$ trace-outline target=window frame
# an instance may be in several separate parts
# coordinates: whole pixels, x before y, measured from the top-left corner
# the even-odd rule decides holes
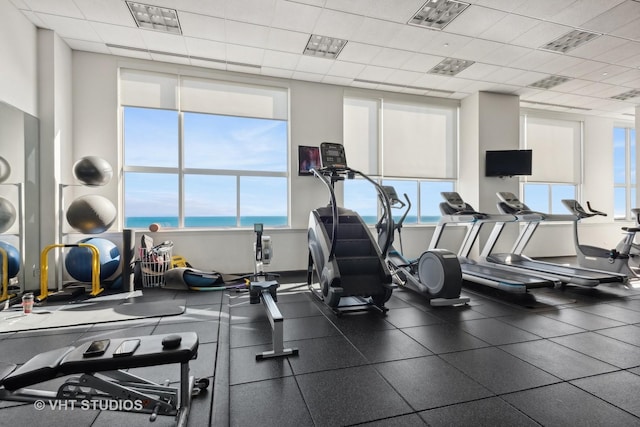
[[[637,195],[637,185],[636,180],[632,180],[632,162],[637,169],[637,158],[632,157],[631,136],[632,130],[636,134],[633,142],[635,151],[637,148],[637,133],[634,126],[630,124],[614,124],[612,137],[612,141],[615,137],[616,129],[623,129],[625,134],[625,156],[625,183],[616,183],[615,176],[616,171],[615,166],[615,153],[614,157],[613,171],[614,177],[614,190],[613,194],[614,200],[614,220],[625,221],[635,220],[635,218],[631,213],[631,209],[637,205],[636,199]],[[617,215],[615,210],[616,204],[615,194],[617,189],[624,189],[625,197],[625,207],[624,216]],[[612,147],[615,151],[615,140]],[[636,197],[633,197],[635,192]]]
[[[199,79],[204,82],[210,81],[215,83],[226,84],[237,87],[250,92],[254,88],[261,90],[272,91],[281,99],[286,96],[286,118],[282,117],[282,108],[274,113],[278,117],[254,117],[250,115],[227,114],[182,110],[179,102],[180,83],[184,76],[149,72],[151,76],[158,75],[171,79],[175,78],[177,85],[175,89],[178,93],[176,97],[177,101],[175,108],[130,104],[123,102],[123,95],[121,91],[118,105],[119,111],[122,172],[123,170],[121,197],[120,203],[122,224],[126,227],[125,197],[126,193],[126,173],[171,174],[178,177],[178,229],[182,230],[230,228],[228,225],[214,226],[186,226],[186,199],[185,177],[189,175],[230,176],[235,178],[235,225],[231,228],[248,228],[248,224],[243,225],[242,197],[243,193],[241,185],[242,177],[272,177],[283,178],[285,183],[285,202],[283,206],[285,218],[284,224],[266,225],[270,227],[291,227],[291,184],[290,179],[291,169],[290,160],[291,156],[290,119],[288,111],[289,88],[274,86],[259,86],[253,83],[240,83],[233,81],[227,81]],[[185,167],[185,115],[189,113],[252,119],[262,119],[286,123],[284,161],[284,171],[217,169]],[[176,111],[178,123],[178,162],[178,166],[144,166],[127,164],[125,156],[126,146],[126,125],[125,116],[127,108]],[[143,74],[147,71],[125,69],[128,72]],[[279,92],[286,92],[286,94],[276,94]]]

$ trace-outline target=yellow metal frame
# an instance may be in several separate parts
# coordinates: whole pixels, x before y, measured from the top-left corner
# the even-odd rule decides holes
[[[77,244],[52,244],[45,247],[41,254],[40,261],[40,294],[37,299],[41,301],[45,299],[49,296],[48,281],[48,254],[53,248],[72,247],[87,247],[92,253],[92,290],[90,295],[95,297],[105,290],[100,285],[100,272],[99,251],[96,246],[86,243],[79,243]]]
[[[8,272],[8,253],[4,248],[0,247],[0,255],[2,255],[2,293],[0,296],[0,302],[7,300],[11,298],[15,297],[15,294],[8,294],[8,285],[9,281]]]

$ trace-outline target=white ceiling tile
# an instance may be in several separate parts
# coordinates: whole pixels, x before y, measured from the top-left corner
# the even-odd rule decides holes
[[[628,71],[628,68],[624,67],[620,67],[615,65],[605,65],[598,69],[597,69],[590,73],[581,76],[584,80],[601,81],[610,84],[616,84],[615,81],[609,81],[609,79],[614,79],[615,77]]]
[[[431,69],[440,62],[445,59],[444,57],[415,53],[402,65],[402,68],[410,71],[425,72]]]
[[[625,66],[633,68],[637,68],[640,69],[640,54],[632,57],[623,59],[618,61],[617,62],[618,65]]]
[[[413,85],[416,86],[431,88],[445,90],[456,90],[452,87],[454,84],[458,87],[466,87],[467,85],[465,81],[461,79],[452,78],[439,75],[429,74],[424,74],[415,81]]]
[[[391,21],[406,23],[421,7],[425,2],[425,0],[396,0],[392,1],[386,0],[351,0],[347,1],[341,0],[326,0],[325,8],[340,10],[348,12]]]
[[[537,48],[544,45],[560,36],[565,34],[572,30],[573,28],[562,25],[556,24],[549,22],[541,22],[511,41],[511,43],[516,45],[533,48]],[[536,2],[528,2],[531,3],[538,3]]]
[[[308,33],[304,33],[286,30],[270,28],[266,45],[267,49],[300,54],[304,51],[310,36]]]
[[[29,9],[35,12],[40,12],[44,13],[81,19],[85,17],[84,16],[73,0],[60,0],[56,1],[46,0],[23,0],[25,4],[29,7]]]
[[[589,85],[594,82],[580,79],[574,79],[563,83],[551,89],[555,91],[561,92],[572,93],[579,89]],[[534,81],[530,82],[533,83]]]
[[[382,46],[386,46],[388,41],[393,39],[404,26],[404,25],[396,23],[370,18],[364,18],[359,26],[357,27],[355,32],[351,36],[349,40]]]
[[[330,59],[323,58],[305,55],[300,57],[295,71],[312,73],[317,74],[321,74],[325,75],[329,70],[333,64],[334,60]]]
[[[317,82],[321,82],[324,76],[322,74],[318,74],[303,72],[295,71],[292,76],[293,79],[298,80]]]
[[[432,32],[425,32],[424,28],[411,25],[403,25],[393,31],[393,34],[391,38],[387,40],[387,45],[390,47],[407,50],[418,52],[422,50],[426,43],[427,38],[426,36]]]
[[[537,20],[519,15],[509,14],[480,34],[480,37],[490,40],[507,43],[536,26],[540,22]]]
[[[626,68],[624,71],[618,74],[607,76],[601,82],[612,84],[623,85],[627,84],[632,81],[640,79],[640,69],[630,69]]]
[[[501,68],[497,66],[484,63],[476,63],[457,74],[458,77],[463,78],[474,80],[483,80],[485,76],[495,72]]]
[[[225,24],[226,42],[246,46],[265,48],[268,40],[269,32],[269,27],[226,20]]]
[[[584,23],[596,17],[625,0],[609,0],[605,1],[599,0],[575,0],[572,4],[559,11],[549,18],[551,21],[575,27],[584,27]]]
[[[413,85],[414,82],[422,76],[422,73],[400,70],[396,70],[384,81],[388,83],[407,85]]]
[[[587,60],[584,60],[559,71],[558,74],[569,77],[578,78],[582,78],[586,80],[598,80],[593,78],[596,72],[606,66],[606,64],[599,62]]]
[[[184,12],[179,15],[179,19],[184,36],[191,37],[200,38],[218,41],[225,41],[225,19]]]
[[[476,5],[507,11],[505,12],[510,12],[519,7],[524,3],[532,0],[480,0],[476,1]]]
[[[353,35],[363,22],[365,18],[360,15],[346,13],[325,9],[320,13],[313,31],[314,34],[351,40]]]
[[[322,83],[336,85],[344,86],[348,86],[352,83],[353,79],[344,77],[340,77],[328,75],[324,75],[322,79]]]
[[[93,22],[90,24],[94,29],[102,41],[106,43],[124,46],[130,46],[140,48],[145,48],[146,46],[142,37],[142,30],[137,28],[125,27],[109,24]]]
[[[619,64],[626,59],[640,54],[640,42],[630,42],[623,43],[616,47],[609,49],[605,52],[593,57],[594,60],[615,64]]]
[[[24,0],[10,0],[11,3],[17,8],[23,10],[28,10],[28,7]]]
[[[590,59],[614,49],[621,47],[628,43],[627,41],[619,38],[606,35],[602,35],[574,49],[569,52],[570,55]]]
[[[586,22],[582,25],[583,28],[598,32],[606,33],[610,33],[623,26],[637,19],[640,14],[640,2],[632,1],[628,0],[628,1],[623,2],[601,14],[593,19]]]
[[[478,36],[507,16],[507,13],[493,9],[473,5],[468,7],[457,17],[446,26],[447,30],[453,33],[471,36]]]
[[[111,0],[74,0],[74,2],[80,10],[85,18],[90,21],[98,21],[123,26],[128,26],[137,27],[129,9],[124,1],[115,3]]]
[[[348,42],[343,48],[339,56],[340,59],[346,61],[367,64],[383,49],[377,46],[353,42]]]
[[[501,43],[476,39],[475,39],[460,49],[457,50],[451,55],[456,58],[477,61],[486,61],[485,57],[491,53],[499,49],[503,46]]]
[[[489,63],[505,66],[509,66],[532,51],[532,49],[511,45],[504,44],[485,55],[482,60]]]
[[[186,37],[185,40],[187,51],[189,55],[203,58],[220,60],[224,61],[226,58],[226,46],[223,42]]]
[[[234,20],[261,25],[268,25],[272,22],[275,12],[275,6],[276,0],[244,0],[240,1],[226,1],[225,15],[228,20]]]
[[[449,57],[456,51],[461,49],[472,41],[474,38],[449,33],[445,31],[444,32],[440,32],[432,30],[424,29],[425,34],[424,38],[425,42],[424,48],[420,52],[435,55]]]
[[[522,75],[526,73],[521,70],[507,67],[498,67],[498,69],[491,73],[485,76],[482,80],[493,82],[502,83],[509,86],[519,86],[523,84],[514,83],[514,80],[521,77]]]
[[[364,68],[363,71],[356,77],[359,79],[378,81],[384,81],[389,78],[389,76],[393,73],[393,69],[375,66],[369,65]]]
[[[262,63],[263,67],[286,69],[295,70],[297,66],[298,62],[301,58],[301,56],[290,53],[275,51],[267,49],[264,52]]]
[[[225,9],[227,0],[209,0],[205,1],[199,0],[153,0],[151,3],[156,6],[169,8],[177,10],[180,17],[181,11],[194,13],[217,17],[225,18]]]
[[[262,60],[264,55],[264,50],[258,48],[235,45],[227,45],[226,49],[227,61],[232,62],[236,62],[257,65],[262,64]]]
[[[96,42],[101,42],[101,39],[88,21],[74,18],[38,13],[39,18],[43,21],[47,28],[55,31],[60,37]]]
[[[150,30],[141,30],[141,34],[145,44],[149,50],[154,50],[164,52],[187,54],[186,44],[183,37],[167,33]]]
[[[521,72],[519,74],[515,74],[510,78],[505,80],[504,82],[511,85],[522,86],[527,86],[548,76],[549,75],[541,73],[530,71],[517,70]]]
[[[316,22],[322,11],[321,7],[312,6],[286,0],[278,0],[276,4],[274,17],[272,21],[271,26],[275,28],[304,32],[310,34],[315,26]]]
[[[605,91],[616,86],[608,84],[599,82],[595,82],[580,88],[576,92],[577,94],[584,95],[592,96],[597,93]]]
[[[414,53],[397,49],[383,48],[370,62],[371,65],[375,65],[392,68],[399,68],[412,57]]]
[[[509,64],[511,67],[518,68],[525,70],[530,70],[535,71],[539,70],[542,65],[555,59],[559,55],[557,54],[540,50],[533,50],[528,53],[514,61],[513,63]]]
[[[352,79],[356,77],[361,73],[365,66],[365,65],[357,63],[342,61],[344,60],[337,60],[332,62],[333,63],[327,74],[332,76],[350,78]]]
[[[608,84],[604,83],[605,86],[602,87],[601,90],[594,92],[588,95],[596,97],[601,98],[609,98],[620,94],[620,87],[618,86]]]
[[[550,61],[546,62],[538,67],[536,67],[535,71],[543,72],[547,72],[551,74],[561,74],[561,71],[577,65],[584,62],[583,58],[569,57],[571,56],[556,55],[555,58]]]
[[[551,19],[560,11],[568,6],[576,0],[552,0],[550,1],[529,1],[520,3],[518,7],[513,10],[513,12],[524,16],[541,19]]]
[[[265,67],[264,68],[264,65],[261,69],[261,74],[268,76],[288,79],[292,78],[294,72],[288,69],[277,68]]]
[[[42,28],[46,28],[46,24],[39,18],[35,12],[30,11],[26,10],[21,11],[27,18],[31,22],[37,27]]]
[[[640,41],[640,18],[633,20],[627,24],[613,30],[610,34],[625,38],[630,39],[637,41]]]

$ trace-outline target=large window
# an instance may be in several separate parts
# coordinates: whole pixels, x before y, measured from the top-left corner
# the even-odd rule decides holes
[[[121,69],[121,100],[123,119],[124,163],[124,223],[127,228],[146,228],[151,222],[170,227],[226,227],[249,226],[256,222],[271,226],[288,225],[287,180],[288,164],[287,95],[285,90]]]
[[[532,175],[525,178],[523,185],[523,201],[533,210],[557,214],[568,213],[560,200],[577,198],[577,188],[581,179],[581,155],[582,127],[581,122],[575,121],[551,119],[527,116],[523,116],[521,124],[522,135],[524,140],[521,145],[528,149],[532,149]]]
[[[636,134],[635,129],[627,127],[615,127],[613,135],[614,155],[614,217],[617,219],[631,219],[631,214],[630,209],[636,207]]]
[[[453,191],[457,174],[456,167],[457,160],[456,151],[457,138],[456,107],[394,100],[356,97],[344,97],[344,145],[350,166],[363,172],[385,185],[392,185],[403,201],[406,193],[413,205],[405,221],[406,224],[438,222],[439,216],[440,191]],[[345,182],[344,205],[358,211],[368,223],[376,223],[377,199],[375,191],[368,183],[356,179]],[[403,212],[395,211],[394,217],[399,218]]]

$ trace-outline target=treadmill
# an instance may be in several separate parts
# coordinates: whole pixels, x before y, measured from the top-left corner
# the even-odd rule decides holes
[[[498,207],[499,211],[503,214],[513,215],[518,222],[525,224],[517,238],[510,253],[497,254],[491,253],[498,240],[506,222],[497,222],[479,258],[484,261],[509,267],[519,271],[526,270],[536,274],[547,274],[557,277],[562,283],[588,287],[592,287],[605,283],[616,283],[625,284],[629,281],[626,275],[599,270],[561,265],[549,262],[535,260],[522,254],[525,248],[541,221],[576,221],[576,216],[567,214],[549,214],[533,211],[512,193],[508,192],[497,192],[499,200]]]
[[[485,262],[477,262],[468,257],[470,252],[478,237],[481,228],[485,223],[508,222],[516,221],[516,217],[512,215],[492,215],[475,211],[473,207],[465,202],[457,192],[444,192],[440,194],[446,200],[440,204],[441,218],[433,234],[429,249],[436,249],[447,225],[467,226],[467,231],[457,255],[460,263],[463,279],[467,281],[496,288],[505,291],[513,293],[526,293],[528,289],[559,286],[561,282],[555,278],[523,272],[511,271],[498,265]]]

